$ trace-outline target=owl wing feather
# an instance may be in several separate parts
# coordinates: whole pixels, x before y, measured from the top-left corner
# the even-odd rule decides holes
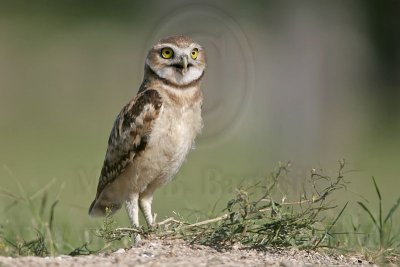
[[[96,197],[89,209],[90,214],[97,199],[106,186],[114,181],[118,177],[140,152],[144,150],[147,144],[150,133],[155,120],[158,116],[162,105],[162,100],[160,95],[155,89],[148,89],[138,93],[136,97],[125,106],[119,114],[116,119],[108,140],[108,147],[98,183]]]

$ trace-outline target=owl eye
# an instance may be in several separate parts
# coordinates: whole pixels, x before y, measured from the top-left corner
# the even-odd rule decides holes
[[[198,50],[199,49],[195,48],[191,51],[191,58],[195,60],[196,58],[197,60],[198,54]]]
[[[162,49],[161,52],[161,56],[165,59],[169,59],[173,57],[174,53],[172,49],[168,47],[166,47]]]

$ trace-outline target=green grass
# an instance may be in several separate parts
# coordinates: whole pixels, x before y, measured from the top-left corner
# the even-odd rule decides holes
[[[372,183],[377,195],[377,203],[378,207],[376,212],[370,203],[358,201],[356,202],[366,214],[366,222],[357,225],[352,223],[353,232],[358,234],[344,236],[347,243],[353,247],[358,247],[360,252],[361,252],[370,260],[374,262],[386,263],[391,262],[399,264],[400,248],[399,227],[396,228],[396,223],[394,216],[400,205],[400,196],[385,215],[384,213],[383,198],[375,178],[372,176]]]
[[[30,255],[41,256],[67,254],[75,256],[91,254],[123,247],[129,247],[132,243],[132,235],[138,233],[147,238],[180,238],[192,243],[202,244],[218,248],[229,248],[238,245],[244,248],[263,249],[271,247],[309,249],[326,249],[354,254],[364,254],[367,259],[377,262],[397,262],[400,242],[394,216],[400,204],[400,196],[387,213],[383,214],[383,198],[375,178],[372,183],[378,198],[378,208],[376,212],[367,201],[357,203],[365,213],[360,223],[349,222],[348,201],[339,201],[349,182],[344,161],[340,161],[338,170],[333,176],[312,168],[307,178],[302,181],[301,192],[286,185],[291,178],[290,164],[281,164],[270,174],[258,180],[245,180],[239,185],[220,213],[216,212],[214,207],[208,218],[191,221],[176,214],[160,222],[154,228],[122,228],[118,226],[118,219],[108,215],[97,227],[80,229],[73,231],[73,222],[64,222],[65,226],[57,224],[56,211],[59,204],[60,191],[54,195],[51,201],[48,192],[52,182],[49,183],[40,190],[31,194],[27,193],[22,185],[17,182],[20,194],[16,195],[4,190],[0,192],[13,200],[13,206],[17,205],[27,208],[30,213],[23,226],[16,227],[10,224],[3,225],[0,229],[0,255],[23,256]]]

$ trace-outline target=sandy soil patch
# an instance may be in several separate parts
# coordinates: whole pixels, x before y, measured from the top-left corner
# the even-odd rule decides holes
[[[154,267],[159,266],[330,266],[334,265],[345,266],[370,266],[372,265],[361,258],[355,257],[346,257],[342,255],[329,256],[321,252],[311,251],[301,251],[293,249],[283,250],[272,249],[265,251],[246,250],[235,248],[228,250],[217,250],[206,246],[196,245],[189,245],[183,241],[179,240],[153,240],[149,241],[144,241],[140,246],[129,249],[120,249],[114,252],[96,255],[82,256],[75,257],[67,256],[47,257],[43,258],[37,257],[22,257],[18,258],[0,257],[0,266],[14,266],[18,267],[37,266],[109,266],[113,265],[120,266],[150,266]]]

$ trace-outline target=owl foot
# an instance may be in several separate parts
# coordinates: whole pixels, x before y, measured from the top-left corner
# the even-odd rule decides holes
[[[141,236],[138,234],[134,234],[132,238],[133,243],[133,247],[139,247],[142,243]]]

